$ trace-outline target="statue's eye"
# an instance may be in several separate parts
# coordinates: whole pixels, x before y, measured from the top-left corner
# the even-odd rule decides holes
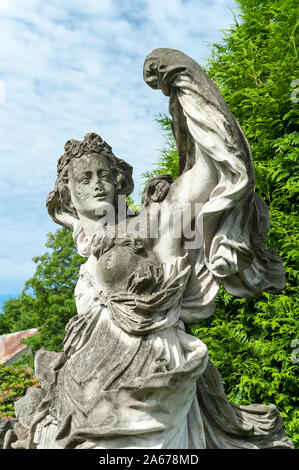
[[[89,179],[88,177],[84,177],[80,179],[80,183],[87,184],[88,184],[90,180]]]
[[[108,173],[103,173],[101,176],[101,178],[105,180],[109,180],[110,178],[110,174]]]

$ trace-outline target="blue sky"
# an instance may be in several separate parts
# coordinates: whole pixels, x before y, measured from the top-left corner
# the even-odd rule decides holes
[[[26,280],[34,273],[35,266],[31,258],[45,252],[46,234],[59,228],[49,217],[45,207],[45,199],[55,184],[57,159],[63,152],[64,143],[70,138],[82,139],[85,133],[95,131],[111,145],[115,154],[134,166],[135,191],[133,195],[137,199],[142,183],[141,175],[157,160],[163,141],[161,131],[154,119],[159,112],[167,113],[168,101],[161,92],[153,91],[143,82],[142,69],[145,56],[158,46],[180,49],[203,65],[209,55],[209,43],[217,42],[221,37],[221,30],[233,24],[233,1],[217,0],[0,0],[0,175],[0,306],[4,299],[20,294]]]

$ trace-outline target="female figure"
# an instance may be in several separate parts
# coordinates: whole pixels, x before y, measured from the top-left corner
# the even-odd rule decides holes
[[[233,295],[249,297],[258,295],[263,291],[276,292],[283,288],[284,280],[281,260],[275,252],[265,250],[264,243],[268,229],[268,213],[265,205],[254,192],[254,175],[250,149],[245,137],[218,90],[197,63],[181,52],[168,49],[157,49],[145,59],[144,80],[154,88],[160,88],[170,99],[170,109],[173,119],[173,131],[178,147],[180,177],[174,181],[168,174],[155,178],[145,187],[140,214],[128,216],[121,206],[120,194],[124,197],[133,191],[132,167],[114,156],[110,147],[96,134],[87,134],[82,142],[71,140],[66,143],[65,152],[59,161],[56,187],[47,200],[48,211],[55,221],[73,229],[75,242],[80,254],[86,257],[75,292],[78,313],[67,325],[63,353],[39,351],[36,356],[36,373],[45,391],[45,395],[36,397],[39,404],[29,420],[28,413],[31,392],[17,403],[16,411],[25,439],[10,438],[12,447],[47,448],[243,448],[293,447],[283,430],[281,417],[273,405],[233,406],[226,400],[222,385],[221,376],[209,360],[206,346],[190,333],[186,325],[214,314],[214,300],[220,285]],[[190,247],[185,240],[190,223],[202,227],[202,244]],[[174,215],[181,214],[179,227],[178,236],[169,236],[169,226],[173,225]],[[187,205],[190,209],[190,215],[184,218]],[[111,214],[118,217],[116,225]]]

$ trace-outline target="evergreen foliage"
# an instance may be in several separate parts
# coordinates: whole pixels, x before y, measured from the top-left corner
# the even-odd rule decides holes
[[[161,127],[164,132],[165,143],[165,147],[161,150],[160,154],[159,161],[155,163],[152,169],[144,173],[143,174],[144,179],[148,180],[160,174],[171,174],[174,178],[178,178],[178,156],[175,142],[173,136],[171,128],[171,119],[167,115],[159,114],[156,121]]]

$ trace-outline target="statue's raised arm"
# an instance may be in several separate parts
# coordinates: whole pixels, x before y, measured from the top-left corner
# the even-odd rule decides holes
[[[192,59],[180,51],[164,48],[155,50],[146,57],[144,65],[144,81],[154,89],[161,89],[164,94],[170,97],[169,108],[172,118],[172,127],[179,155],[179,178],[173,185],[172,190],[180,201],[188,196],[190,202],[203,202],[203,233],[205,264],[214,277],[230,294],[242,297],[250,297],[259,295],[264,291],[275,293],[281,290],[286,284],[280,257],[273,249],[266,250],[264,245],[269,227],[269,213],[266,205],[254,191],[254,171],[250,148],[242,129],[229,109],[217,87],[198,64]]]

